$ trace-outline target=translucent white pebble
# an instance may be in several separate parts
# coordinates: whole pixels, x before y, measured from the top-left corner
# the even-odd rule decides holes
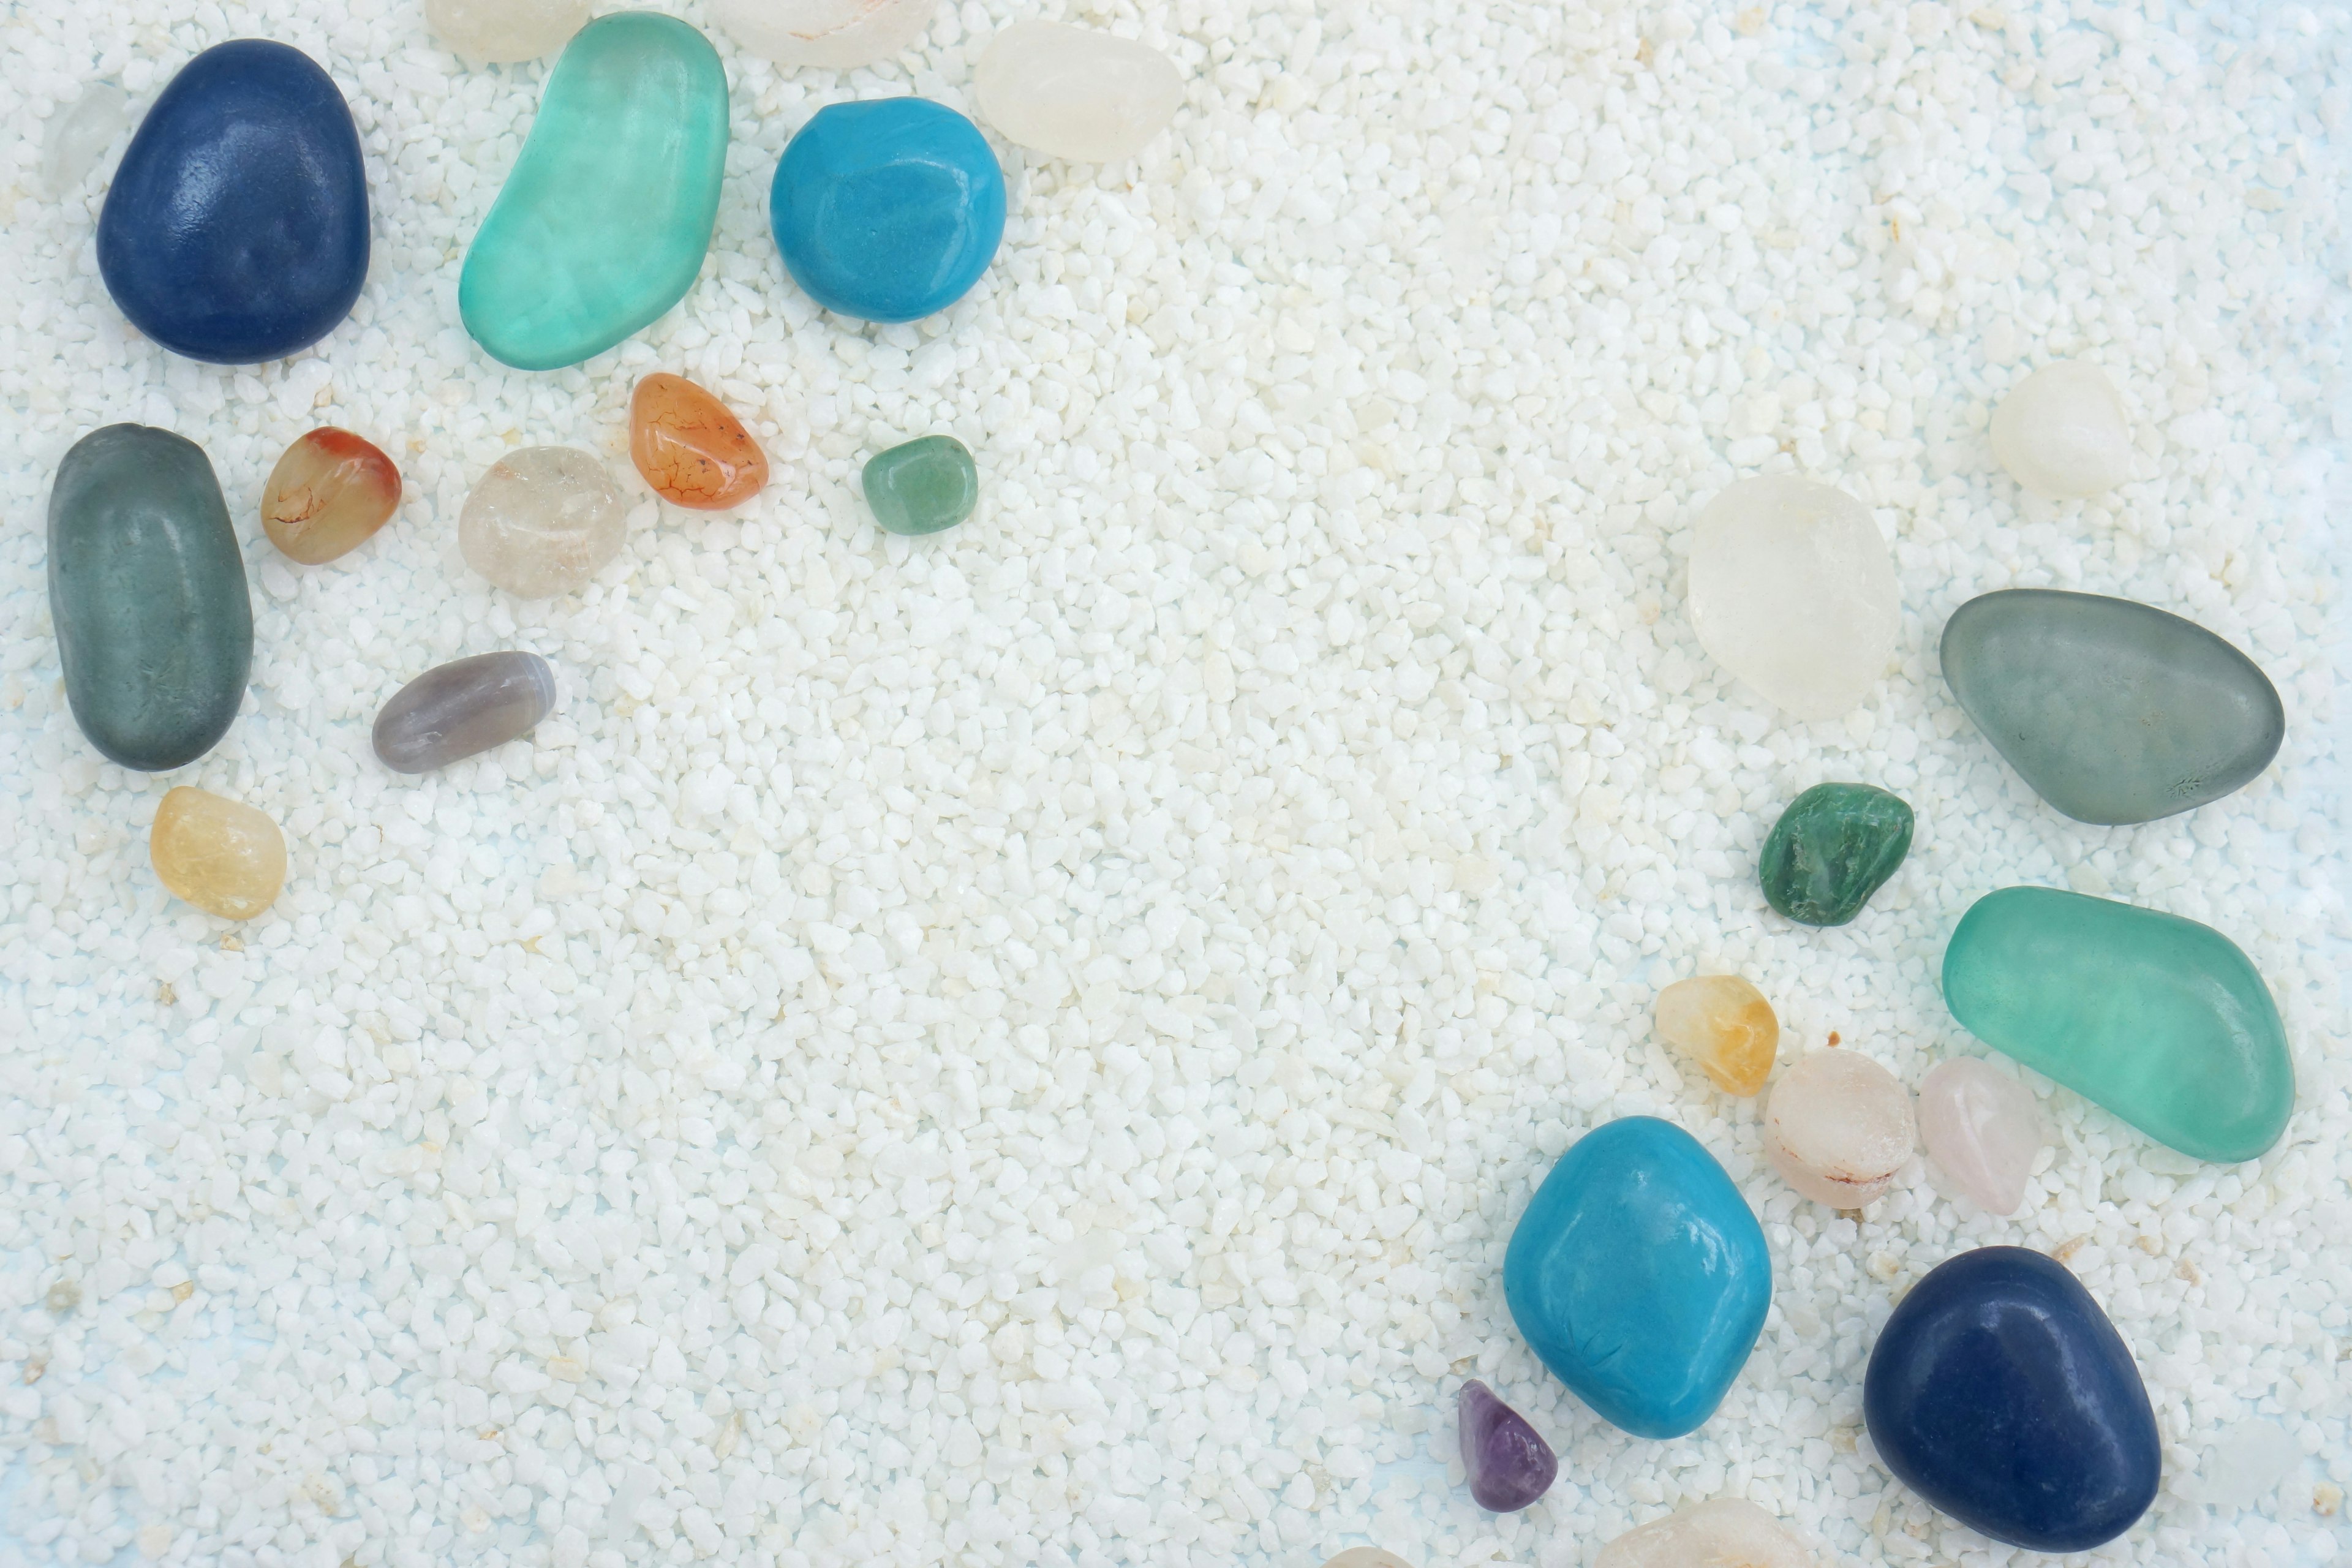
[[[938,0],[712,0],[711,16],[741,46],[779,64],[848,68],[871,64],[903,51],[923,34],[936,11]]]
[[[512,62],[537,58],[559,50],[589,20],[589,0],[425,0],[426,19],[436,40],[465,58],[481,62]]]
[[[1700,644],[1727,671],[1790,714],[1810,721],[1838,717],[1859,702],[1887,668],[1900,622],[1898,591],[1889,552],[1866,506],[1835,487],[1787,476],[1763,476],[1734,483],[1707,502],[1696,525],[1689,568],[1687,607]]]
[[[123,89],[111,79],[100,79],[89,82],[71,104],[58,109],[49,120],[42,142],[41,172],[43,186],[52,197],[61,197],[78,188],[128,120],[130,98]]]
[[[1767,1106],[1763,1140],[1766,1155],[1776,1170],[1802,1195],[1843,1210],[1861,1207],[1885,1194],[1916,1148],[1914,1115],[1908,1092],[1884,1067],[1851,1050],[1828,1049],[1811,1053],[1784,1071],[1773,1087]]]
[[[1722,1498],[1693,1505],[1620,1536],[1604,1546],[1595,1559],[1595,1568],[1815,1568],[1818,1558],[1803,1539],[1763,1509],[1743,1499]]]
[[[1169,121],[1184,100],[1183,81],[1172,61],[1157,48],[1096,29],[1026,19],[997,32],[975,68],[974,85],[981,110],[992,126],[1015,143],[1055,156],[1086,162],[1110,163],[1129,157]]]
[[[1992,415],[1990,436],[1993,452],[2005,469],[2026,489],[2046,499],[2080,499],[2101,494],[2129,479],[2133,466],[2132,435],[2128,417],[2115,385],[2098,367],[2082,361],[2061,361],[2033,372],[2012,388]]]
[[[1978,1058],[1954,1058],[1936,1065],[1920,1082],[1917,1111],[1921,1140],[1929,1157],[1954,1185],[1992,1215],[2011,1215],[2021,1206],[2032,1166],[2045,1141],[2044,1126],[2032,1093],[2011,1077]]]

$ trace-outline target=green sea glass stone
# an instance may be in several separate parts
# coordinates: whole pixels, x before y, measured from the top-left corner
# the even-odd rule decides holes
[[[1906,858],[1914,835],[1914,813],[1905,801],[1885,790],[1862,784],[1824,784],[1805,791],[1784,811],[1764,841],[1759,859],[1759,879],[1769,904],[1786,918],[1811,926],[1848,924]]]
[[[1941,639],[1942,669],[1965,710],[2024,781],[2055,809],[2078,820],[2108,826],[2143,823],[2218,800],[2258,775],[2277,752],[2284,735],[2284,711],[2273,683],[2244,652],[2194,622],[2135,601],[2063,591],[2022,589],[1994,592],[1971,599],[1952,615]]]
[[[2294,1074],[2283,1027],[2270,991],[2244,952],[2220,933],[2196,921],[2123,903],[2045,888],[2012,887],[1984,896],[1963,916],[1946,950],[1942,973],[1947,1003],[1958,1021],[1985,1042],[2105,1107],[2157,1140],[2196,1158],[2222,1162],[2253,1160],[2279,1141],[2294,1105]]]
[[[960,440],[939,434],[916,439],[888,449],[873,458],[863,469],[863,488],[869,505],[880,525],[890,533],[922,536],[942,531],[970,518],[976,505],[979,478],[972,456]]]
[[[121,766],[144,771],[166,771],[194,761],[217,743],[239,711],[250,669],[254,625],[240,550],[215,471],[202,448],[173,432],[121,423],[100,428],[77,442],[59,463],[48,507],[47,582],[66,693],[76,721],[97,750]]]
[[[518,369],[548,370],[579,363],[652,322],[683,297],[699,270],[713,235],[729,135],[728,90],[720,58],[701,34],[684,21],[650,12],[622,12],[594,19],[572,37],[552,69],[523,149],[466,257],[457,300],[466,328],[491,356]]]

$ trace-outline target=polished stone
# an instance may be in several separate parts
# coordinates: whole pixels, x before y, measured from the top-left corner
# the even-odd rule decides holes
[[[1914,815],[1907,803],[1887,791],[1861,784],[1822,784],[1803,792],[1782,814],[1766,837],[1759,857],[1759,881],[1769,904],[1786,918],[1816,927],[1849,923],[1906,859],[1913,838]]]
[[[457,298],[465,327],[492,357],[520,369],[548,370],[575,364],[614,346],[659,317],[683,298],[698,273],[714,231],[729,137],[728,87],[719,56],[700,33],[684,21],[650,12],[619,12],[597,18],[574,35],[553,67],[522,150],[465,258]]]
[[[42,141],[41,182],[46,194],[56,199],[76,192],[130,118],[130,97],[121,86],[110,79],[100,78],[89,82],[70,104],[61,104],[47,121]]]
[[[1919,1086],[1917,1113],[1922,1144],[1928,1156],[1952,1184],[1991,1215],[2009,1215],[2020,1209],[2033,1166],[2047,1141],[2046,1128],[2032,1094],[2014,1078],[1978,1058],[1948,1058],[1928,1071]]]
[[[640,380],[632,396],[630,447],[633,463],[650,487],[665,500],[693,510],[726,510],[748,500],[764,486],[770,474],[767,459],[740,419],[716,396],[685,377],[657,372]]]
[[[2160,1440],[2148,1397],[2133,1357],[2097,1303],[2063,1267],[2036,1251],[1994,1246],[1951,1258],[1916,1282],[1895,1306],[1872,1351],[1864,1383],[1864,1415],[1880,1461],[1897,1479],[1946,1514],[1995,1540],[2044,1553],[2087,1552],[2128,1530],[2155,1499],[2160,1477]]]
[[[1770,1301],[1770,1265],[1762,1231],[1739,1193],[1712,1156],[1685,1131],[1654,1118],[1629,1116],[1590,1131],[1559,1158],[1535,1194],[1510,1237],[1504,1263],[1505,1297],[1514,1321],[1541,1361],[1601,1417],[1636,1436],[1665,1439],[1693,1431],[1713,1414],[1753,1349]]]
[[[2116,387],[2100,369],[2085,362],[2062,360],[2024,376],[2002,399],[1992,415],[1989,435],[1995,456],[2011,476],[2032,493],[2051,500],[2083,499],[2103,493],[2130,478],[2136,462],[2130,423]]]
[[[67,695],[77,722],[100,752],[124,767],[150,771],[174,769],[208,752],[229,728],[243,700],[251,663],[253,623],[243,560],[213,466],[200,447],[169,431],[128,424],[105,426],[79,440],[60,462],[48,507],[47,581]]]
[[[437,42],[470,61],[503,63],[537,59],[563,47],[589,21],[589,0],[425,0],[426,22]]]
[[[1760,1091],[1775,1062],[1780,1035],[1779,1022],[1770,1005],[1752,984],[1736,975],[1707,975],[1675,982],[1659,992],[1654,1017],[1658,1033],[1669,1045],[1698,1065],[1717,1088],[1738,1096],[1751,1096]]]
[[[1551,1447],[1523,1416],[1495,1394],[1484,1382],[1471,1378],[1461,1386],[1457,1400],[1457,1436],[1469,1489],[1479,1506],[1496,1512],[1517,1511],[1528,1506],[1548,1492],[1558,1474],[1558,1460]]]
[[[527,598],[553,596],[576,591],[620,551],[626,531],[626,508],[602,463],[592,454],[573,447],[542,447],[512,449],[490,468],[468,496],[459,518],[459,551],[468,564],[497,585]]]
[[[117,167],[98,223],[97,260],[100,277],[124,316],[149,338],[175,353],[215,363],[253,363],[289,356],[325,337],[349,313],[366,279],[370,251],[369,197],[357,129],[336,84],[306,54],[278,42],[243,38],[213,46],[184,65],[150,108]]]
[[[1171,121],[1184,100],[1184,82],[1173,62],[1158,48],[1097,29],[1025,18],[997,31],[974,68],[973,88],[982,114],[1007,140],[1048,155],[1090,163],[1118,162],[1132,156]]]
[[[2268,986],[2242,951],[2213,929],[2171,914],[2057,889],[2014,886],[1984,896],[1965,913],[1947,945],[1941,971],[1947,1004],[1964,1027],[2007,1055],[2090,1099],[2159,1141],[2194,1158],[2233,1163],[2257,1158],[2279,1141],[2294,1107],[2295,1079],[2282,1023]]]
[[[870,508],[885,531],[902,535],[923,535],[940,531],[968,520],[977,504],[978,473],[969,450],[953,437],[940,435],[919,438],[888,449],[869,460],[862,474],[862,486]]]
[[[2273,684],[2245,653],[2196,623],[2135,601],[2055,590],[2017,589],[1985,594],[1961,605],[1947,625],[1941,642],[1942,670],[1964,710],[2027,784],[2059,811],[2078,820],[2106,825],[2135,824],[2185,811],[2227,795],[2262,773],[2284,740],[2284,710]]]
[[[1835,719],[1857,705],[1884,675],[1892,656],[1899,624],[1899,595],[1889,552],[1867,507],[1843,489],[1790,476],[1763,476],[1735,482],[1707,502],[1693,529],[1686,607],[1700,644],[1727,672],[1799,720]]]
[[[265,533],[284,554],[299,563],[316,564],[337,559],[373,537],[394,515],[402,495],[398,468],[378,447],[351,431],[323,426],[299,437],[281,456],[265,484],[261,517]]]
[[[790,141],[779,163],[771,191],[771,225],[786,269],[819,305],[845,315],[879,322],[911,321],[944,310],[963,297],[984,273],[1003,237],[1006,208],[1004,182],[993,153],[972,122],[950,109],[920,98],[898,97],[834,104],[818,110]]]
[[[288,861],[284,835],[268,815],[251,806],[195,787],[179,786],[169,790],[160,803],[151,829],[151,862],[158,879],[173,896],[217,916],[233,920],[252,920],[267,910],[283,886]]]
[[[1769,1163],[1800,1194],[1842,1210],[1858,1209],[1884,1195],[1916,1152],[1916,1122],[1908,1091],[1885,1068],[1852,1049],[1829,1048],[1804,1055],[1780,1075],[1767,1103],[1762,1145]]]
[[[407,683],[387,702],[375,721],[372,736],[374,752],[387,767],[405,774],[431,771],[527,734],[551,710],[556,693],[553,673],[546,660],[536,653],[516,650],[473,656],[437,666]]]
[[[709,0],[714,21],[746,49],[785,66],[813,66],[846,69],[883,61],[908,49],[922,36],[938,9],[938,0]]]
[[[1594,1558],[1594,1568],[1818,1568],[1819,1559],[1810,1545],[1785,1524],[1757,1505],[1741,1499],[1721,1498],[1689,1505],[1613,1539]]]

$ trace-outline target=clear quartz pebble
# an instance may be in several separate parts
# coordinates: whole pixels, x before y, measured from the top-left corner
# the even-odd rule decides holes
[[[541,447],[511,450],[490,468],[467,498],[459,519],[459,544],[466,563],[496,584],[526,598],[553,596],[577,590],[618,552],[625,532],[626,509],[603,464],[593,454],[572,447]]]
[[[1085,162],[1111,163],[1130,157],[1168,123],[1184,100],[1184,80],[1169,57],[1150,46],[1090,28],[1038,20],[1022,20],[994,35],[974,71],[974,89],[982,115],[1008,140],[1047,155]]]
[[[473,656],[441,665],[411,680],[386,703],[373,726],[373,743],[379,759],[396,772],[418,774],[523,736],[551,710],[556,695],[552,669],[537,653],[517,650]]]
[[[1604,1546],[1596,1557],[1594,1568],[1816,1568],[1817,1555],[1803,1539],[1765,1510],[1742,1499],[1722,1498],[1691,1505],[1620,1536]]]
[[[1767,1103],[1763,1141],[1768,1160],[1799,1194],[1839,1209],[1860,1208],[1884,1194],[1916,1152],[1916,1125],[1908,1091],[1884,1067],[1851,1050],[1823,1049],[1802,1058],[1780,1074]]]
[[[42,142],[41,171],[43,186],[51,197],[63,197],[79,187],[129,119],[130,96],[121,86],[108,78],[89,81],[73,102],[56,110],[48,121]]]
[[[872,64],[907,49],[926,31],[937,9],[938,0],[711,0],[710,12],[719,26],[744,47],[781,65],[849,68]]]
[[[1962,1057],[1941,1061],[1923,1078],[1918,1093],[1917,1115],[1922,1145],[1937,1168],[1959,1190],[1990,1214],[2008,1216],[2021,1207],[2032,1167],[2046,1141],[2046,1130],[2032,1093],[2015,1079],[1980,1058]]]
[[[435,37],[452,51],[469,60],[487,63],[516,62],[538,58],[559,50],[590,18],[589,0],[425,0],[426,21]]]
[[[1838,718],[1861,701],[1886,670],[1899,626],[1899,594],[1890,554],[1868,508],[1843,490],[1811,480],[1774,474],[1735,482],[1706,503],[1696,524],[1689,564],[1687,609],[1701,646],[1724,668],[1782,710],[1802,720]]]
[[[2098,367],[2083,361],[2060,361],[2035,371],[2015,385],[1995,409],[1989,434],[1994,454],[2004,468],[2027,490],[2046,500],[2081,499],[2099,495],[2129,479],[2135,461],[2130,421],[2115,385]]]

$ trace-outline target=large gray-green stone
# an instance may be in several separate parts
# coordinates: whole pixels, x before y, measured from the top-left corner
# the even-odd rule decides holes
[[[2284,738],[2284,710],[2276,690],[2260,668],[2233,645],[2194,623],[2142,603],[2093,595],[2032,589],[1988,593],[1963,605],[1949,619],[1940,645],[1944,673],[1966,711],[2027,784],[2060,812],[2086,823],[2137,824],[2193,808],[2232,793],[2267,767]]]
[[[202,448],[163,429],[121,423],[100,428],[70,447],[58,467],[48,509],[47,579],[68,699],[78,724],[100,752],[125,767],[154,772],[176,768],[204,754],[222,737],[239,710],[250,668],[254,627],[244,566],[218,480]]]

